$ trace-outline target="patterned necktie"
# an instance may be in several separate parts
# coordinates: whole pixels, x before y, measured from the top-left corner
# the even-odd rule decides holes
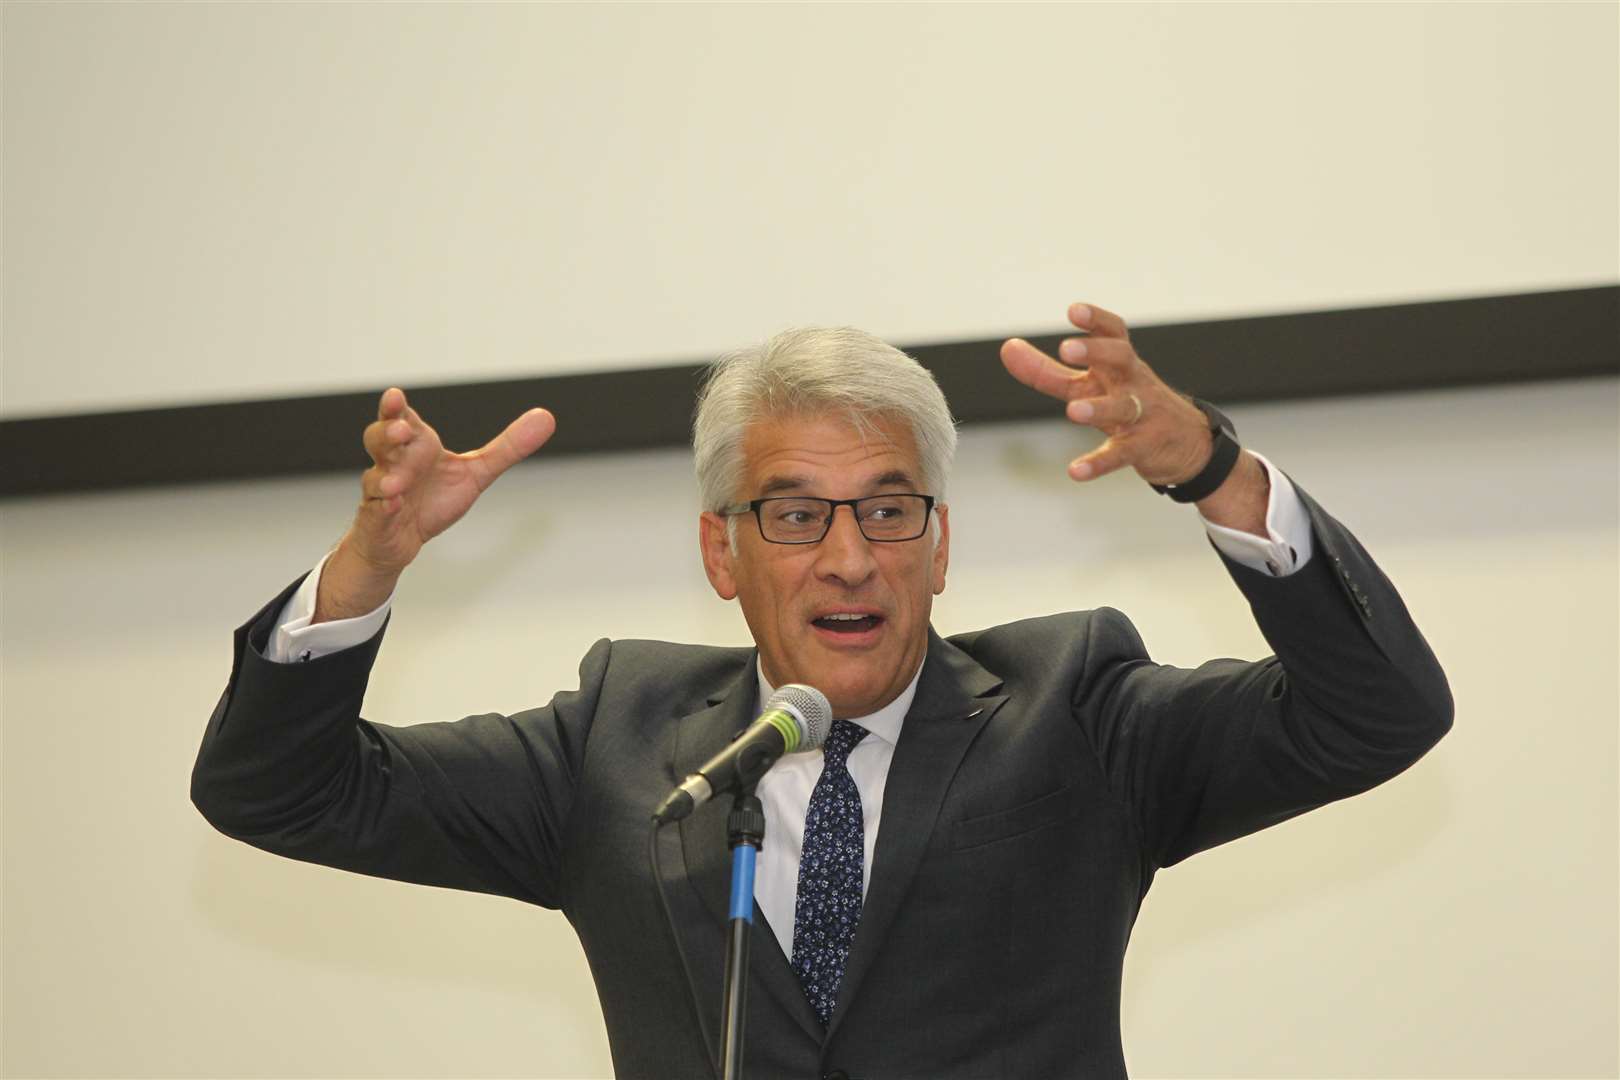
[[[846,765],[849,752],[869,732],[847,720],[835,720],[824,744],[824,768],[808,802],[796,897],[791,963],[821,1024],[826,1027],[835,1006],[843,973],[861,914],[864,855],[864,824],[860,796]]]

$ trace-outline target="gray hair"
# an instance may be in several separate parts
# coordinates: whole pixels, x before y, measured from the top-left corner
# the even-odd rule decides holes
[[[862,433],[873,431],[874,421],[893,418],[907,425],[914,436],[923,491],[943,502],[957,436],[954,420],[933,375],[910,356],[864,331],[845,327],[788,329],[759,344],[727,353],[712,364],[698,399],[693,428],[693,448],[702,509],[717,512],[737,499],[743,476],[742,444],[749,424],[766,417],[828,414],[844,419]]]

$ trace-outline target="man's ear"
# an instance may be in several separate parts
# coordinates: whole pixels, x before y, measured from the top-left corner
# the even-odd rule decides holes
[[[738,592],[733,571],[734,557],[729,540],[726,519],[715,513],[705,511],[700,516],[700,549],[706,573],[711,585],[722,600],[733,600]]]
[[[942,504],[935,507],[939,522],[939,538],[932,556],[932,590],[935,595],[941,594],[945,589],[949,555],[949,542],[950,536],[948,514],[948,506]]]

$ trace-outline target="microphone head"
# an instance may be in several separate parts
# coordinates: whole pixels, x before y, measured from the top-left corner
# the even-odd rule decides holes
[[[832,721],[830,703],[823,693],[813,687],[802,684],[787,684],[775,690],[763,710],[781,709],[794,717],[801,730],[801,738],[797,751],[821,748],[829,733]]]

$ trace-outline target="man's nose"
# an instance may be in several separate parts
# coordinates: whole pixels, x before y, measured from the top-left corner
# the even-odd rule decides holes
[[[847,587],[859,586],[871,576],[876,566],[870,544],[860,530],[853,506],[835,506],[829,530],[818,546],[816,570],[821,577],[836,579]],[[851,512],[846,516],[838,513],[845,508]]]

